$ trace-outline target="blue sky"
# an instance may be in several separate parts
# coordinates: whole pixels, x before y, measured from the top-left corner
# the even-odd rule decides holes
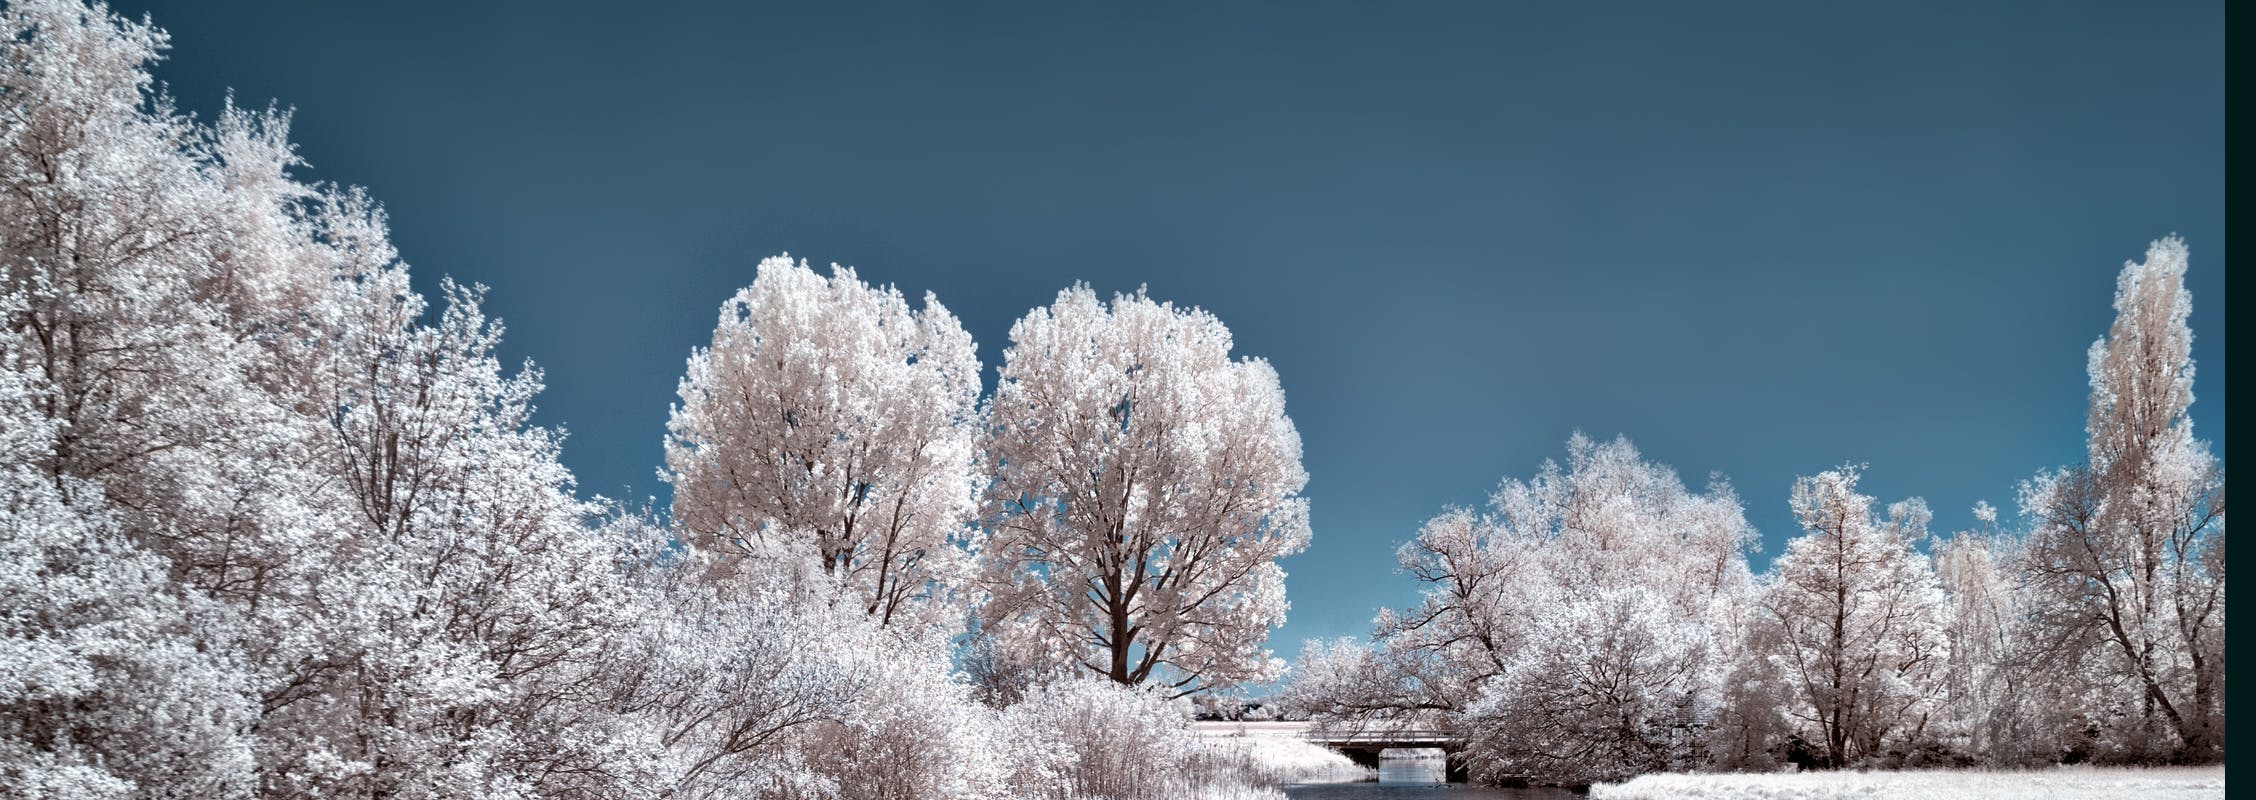
[[[505,351],[547,371],[540,420],[570,429],[565,458],[587,493],[657,495],[663,425],[685,357],[762,256],[784,251],[942,298],[977,337],[990,384],[1011,321],[1077,280],[1209,308],[1232,328],[1240,351],[1274,361],[1305,444],[1315,545],[1286,563],[1294,614],[1273,645],[1290,656],[1306,637],[1363,634],[1375,609],[1415,598],[1391,551],[1445,504],[1478,504],[1503,476],[1528,476],[1575,431],[1626,436],[1697,486],[1713,471],[1734,482],[1764,540],[1758,568],[1794,533],[1785,498],[1793,477],[1851,461],[1869,464],[1865,489],[1887,500],[1925,496],[1943,531],[1969,525],[1977,498],[2009,508],[2016,479],[2081,457],[2085,349],[2107,326],[2114,273],[2153,239],[2177,231],[2192,246],[2198,435],[2223,440],[2224,49],[2223,4],[1746,3],[1170,4],[339,3],[248,1],[118,3],[174,33],[174,51],[157,73],[184,107],[209,117],[226,98],[296,107],[295,137],[316,178],[367,187],[389,210],[396,240],[426,292],[444,275],[492,286],[488,309],[508,323]]]

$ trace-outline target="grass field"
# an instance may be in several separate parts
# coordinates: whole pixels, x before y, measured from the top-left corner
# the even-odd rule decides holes
[[[2118,797],[2145,800],[2221,800],[2225,795],[2225,773],[2223,766],[2132,768],[2068,767],[2021,771],[1954,770],[1738,774],[1662,774],[1642,776],[1621,784],[1599,784],[1591,787],[1590,796],[1602,800],[1680,800],[1769,799],[1824,800],[1852,798],[1878,800],[2113,800]]]

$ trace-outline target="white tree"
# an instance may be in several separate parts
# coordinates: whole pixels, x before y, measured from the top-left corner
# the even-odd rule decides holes
[[[1783,708],[1792,695],[1785,677],[1768,656],[1778,648],[1780,632],[1777,626],[1760,624],[1759,619],[1735,636],[1719,636],[1716,642],[1719,652],[1715,660],[1722,669],[1711,716],[1707,720],[1706,767],[1723,771],[1769,771],[1778,768],[1782,756],[1791,760],[1797,755],[1789,745],[1793,734]],[[1802,764],[1815,763],[1803,754]]]
[[[2199,761],[2222,758],[2225,594],[2224,471],[2203,441],[2194,438],[2187,410],[2193,401],[2189,294],[2183,283],[2189,255],[2183,240],[2173,237],[2152,243],[2143,262],[2126,264],[2119,277],[2114,303],[2117,316],[2107,335],[2093,344],[2089,358],[2088,463],[2042,475],[2022,486],[2022,511],[2033,520],[2028,573],[2041,600],[2048,648],[2069,658],[2092,655],[2103,665],[2105,715],[2131,717],[2128,725],[2111,725],[2121,747],[2135,757],[2171,752]]]
[[[1010,797],[1007,781],[1011,760],[1022,754],[999,746],[996,712],[973,699],[971,686],[950,668],[951,644],[944,631],[924,630],[905,639],[892,629],[877,631],[868,619],[843,623],[853,634],[827,644],[871,677],[867,688],[838,707],[838,719],[809,730],[808,758],[815,771],[840,787],[840,796],[873,800],[977,799]]]
[[[160,31],[75,2],[31,0],[0,11],[0,290],[5,302],[5,369],[26,381],[25,403],[8,407],[7,430],[50,430],[3,465],[36,476],[81,522],[38,526],[59,538],[27,541],[31,608],[74,603],[85,569],[115,575],[110,607],[36,619],[39,638],[117,643],[110,626],[131,621],[149,638],[136,653],[102,658],[85,687],[43,696],[80,724],[108,727],[102,747],[140,747],[145,754],[104,759],[127,774],[163,757],[199,762],[202,779],[179,772],[172,790],[191,795],[384,793],[496,797],[595,791],[611,771],[600,743],[614,718],[583,693],[598,647],[626,621],[607,547],[590,535],[557,454],[559,436],[527,424],[537,375],[505,378],[490,352],[500,332],[478,313],[476,293],[453,290],[438,325],[427,325],[374,206],[358,193],[297,182],[284,117],[226,109],[212,125],[196,124],[154,96],[147,67],[165,43]],[[207,719],[161,717],[170,677],[199,686]],[[253,759],[234,758],[224,742],[192,743],[216,726],[248,736]],[[112,693],[102,686],[124,675],[149,684],[143,693]],[[52,522],[47,500],[25,499],[22,508]],[[204,661],[241,673],[230,679],[193,666]],[[228,723],[238,707],[257,717]]]
[[[1716,603],[1735,604],[1751,579],[1745,556],[1757,539],[1730,484],[1715,475],[1702,493],[1688,490],[1671,467],[1645,460],[1626,436],[1599,443],[1577,433],[1569,438],[1566,467],[1548,461],[1531,481],[1505,480],[1492,500],[1501,525],[1519,536],[1542,541],[1546,571],[1562,586],[1645,585],[1664,598],[1675,612],[1688,617],[1706,616]]]
[[[1776,561],[1762,603],[1778,632],[1771,658],[1793,691],[1789,715],[1830,766],[1839,767],[1868,758],[1889,758],[1925,741],[1925,727],[1942,690],[1940,678],[1949,657],[1944,625],[1945,598],[1927,556],[1917,551],[1915,543],[1925,538],[1929,513],[1918,499],[1891,504],[1884,517],[1874,515],[1873,498],[1855,492],[1861,470],[1849,467],[1797,479],[1790,499],[1805,534],[1790,542]]]
[[[1549,588],[1540,538],[1502,524],[1498,517],[1454,507],[1431,519],[1397,551],[1401,569],[1423,584],[1421,605],[1408,611],[1382,610],[1377,617],[1375,637],[1383,647],[1383,660],[1402,676],[1395,681],[1414,692],[1399,699],[1396,713],[1421,709],[1462,711],[1488,681],[1503,674],[1526,644],[1526,637],[1550,592],[1525,592],[1524,587]],[[1381,712],[1381,708],[1365,708],[1364,713]]]
[[[241,644],[263,632],[240,623],[240,607],[199,596],[251,576],[210,567],[226,552],[272,563],[259,538],[291,513],[296,494],[262,489],[307,483],[276,450],[313,428],[289,423],[261,378],[262,338],[290,340],[292,330],[243,324],[281,302],[250,312],[235,301],[275,288],[295,250],[271,233],[303,209],[284,209],[261,181],[279,119],[229,110],[214,127],[196,126],[151,96],[150,64],[166,44],[162,32],[77,2],[30,0],[0,8],[0,370],[12,385],[0,413],[11,442],[3,458],[10,517],[11,629],[0,662],[30,667],[7,726],[31,739],[18,778],[86,755],[101,780],[72,788],[69,779],[28,792],[237,796],[254,786],[246,743],[258,680]],[[283,479],[273,484],[239,479],[261,468]]]
[[[1278,559],[1304,549],[1309,535],[1299,434],[1285,414],[1283,393],[1272,366],[1258,358],[1232,359],[1230,333],[1213,314],[1154,301],[1140,291],[1105,302],[1083,284],[1061,292],[1052,306],[1034,310],[1015,324],[990,406],[993,534],[986,548],[993,596],[984,613],[987,630],[1022,660],[1101,675],[1123,684],[1157,683],[1181,693],[1273,678],[1283,667],[1263,646],[1268,630],[1282,621],[1287,607]]]
[[[1427,700],[1436,689],[1463,687],[1429,687],[1421,683],[1421,671],[1397,661],[1399,654],[1380,649],[1372,643],[1348,637],[1308,641],[1290,669],[1289,678],[1273,701],[1288,715],[1304,716],[1328,725],[1367,723],[1415,723],[1417,714],[1459,709],[1466,701],[1446,704]]]
[[[0,665],[0,796],[67,798],[248,797],[253,785],[249,727],[256,709],[245,694],[246,675],[231,655],[199,647],[216,611],[170,579],[165,561],[132,543],[97,486],[42,470],[60,427],[34,410],[49,394],[46,380],[14,369],[26,349],[14,332],[0,329],[0,466]],[[0,313],[17,310],[21,295],[0,295]]]
[[[1665,597],[1635,584],[1595,589],[1589,596],[1551,598],[1559,610],[1542,616],[1527,634],[1527,646],[1507,673],[1488,683],[1464,715],[1469,760],[1477,773],[1489,777],[1532,775],[1559,782],[1582,784],[1689,766],[1695,733],[1686,729],[1686,707],[1700,686],[1709,658],[1709,632],[1674,615]]]
[[[693,540],[719,552],[749,557],[767,547],[813,554],[833,576],[855,586],[868,613],[889,622],[942,585],[959,582],[981,477],[975,455],[980,370],[972,340],[946,308],[928,294],[921,310],[912,310],[898,289],[869,287],[849,268],[835,266],[827,279],[785,256],[763,260],[753,283],[723,305],[711,345],[692,354],[668,430],[666,479],[674,485],[674,516]]]
[[[637,610],[624,602],[608,546],[583,525],[594,509],[572,496],[572,479],[558,461],[559,435],[528,423],[540,376],[529,368],[507,377],[493,353],[502,331],[479,312],[480,291],[449,284],[437,325],[421,325],[423,300],[413,293],[377,292],[338,344],[325,408],[336,409],[321,455],[343,503],[350,540],[326,555],[336,572],[313,581],[307,600],[350,613],[329,623],[326,658],[294,676],[296,693],[270,701],[269,726],[295,735],[276,765],[300,790],[319,794],[404,791],[486,797],[561,793],[553,776],[572,780],[605,773],[605,753],[584,745],[601,738],[607,722],[580,685],[606,668],[598,645],[625,629]]]
[[[1983,501],[1973,509],[1980,526],[1931,543],[1936,573],[1947,600],[1945,619],[1949,654],[1938,720],[1963,756],[1995,763],[2021,763],[2034,755],[2053,756],[2035,745],[2044,738],[2033,718],[2031,672],[2059,670],[2062,665],[2041,666],[2022,663],[2026,631],[2027,601],[2018,580],[2022,565],[2021,543],[2000,528],[1996,509]]]
[[[652,754],[650,795],[685,799],[820,796],[838,789],[836,781],[815,768],[803,740],[816,725],[837,722],[859,695],[885,688],[876,685],[878,661],[853,656],[871,649],[859,607],[843,613],[833,604],[808,604],[804,585],[777,573],[762,573],[723,583],[709,581],[711,554],[680,546],[664,527],[624,521],[622,537],[634,545],[624,570],[643,613],[635,629],[612,644],[613,667],[608,672],[612,706],[631,719],[630,751]]]
[[[1697,729],[1715,703],[1726,664],[1717,656],[1745,627],[1751,579],[1745,558],[1756,539],[1730,484],[1717,479],[1703,492],[1689,491],[1668,466],[1646,461],[1626,438],[1599,443],[1578,433],[1569,439],[1566,466],[1547,461],[1532,480],[1505,480],[1492,499],[1493,515],[1475,524],[1495,529],[1475,541],[1440,534],[1454,525],[1431,526],[1405,550],[1407,568],[1430,584],[1426,613],[1454,621],[1486,620],[1472,630],[1482,644],[1465,673],[1478,700],[1462,717],[1469,728],[1498,732],[1490,747],[1474,754],[1477,768],[1577,780],[1690,765],[1701,742]],[[1430,634],[1399,627],[1381,632],[1400,641],[1447,643]]]
[[[1153,687],[1127,688],[1102,676],[1084,675],[1035,687],[1026,698],[1001,714],[1002,743],[1023,755],[1013,769],[1012,784],[1020,797],[1062,800],[1096,797],[1148,800],[1192,796],[1191,776],[1181,771],[1195,744],[1186,708],[1164,702]]]
[[[1317,717],[1347,725],[1375,720],[1454,725],[1483,744],[1467,752],[1473,772],[1529,775],[1571,781],[1698,764],[1705,741],[1699,728],[1717,703],[1733,651],[1748,623],[1752,578],[1744,559],[1755,538],[1732,489],[1720,479],[1701,492],[1688,491],[1671,468],[1645,460],[1625,438],[1601,444],[1578,434],[1569,439],[1567,465],[1547,461],[1532,480],[1507,479],[1492,497],[1488,513],[1452,508],[1428,521],[1400,551],[1401,567],[1424,585],[1422,604],[1410,610],[1381,612],[1371,653],[1333,647],[1311,652],[1289,695]]]

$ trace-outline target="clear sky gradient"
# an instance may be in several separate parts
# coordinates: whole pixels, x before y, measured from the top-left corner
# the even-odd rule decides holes
[[[1011,322],[1076,280],[1208,308],[1232,327],[1240,351],[1274,361],[1305,444],[1315,543],[1287,564],[1293,613],[1273,646],[1289,657],[1306,637],[1364,634],[1376,609],[1414,600],[1392,550],[1446,504],[1480,504],[1503,476],[1528,476],[1574,432],[1626,436],[1697,486],[1713,471],[1732,480],[1764,538],[1758,568],[1795,532],[1785,502],[1791,479],[1849,461],[1870,464],[1865,488],[1885,500],[1924,495],[1942,531],[1968,526],[1978,498],[2010,510],[2017,479],[2081,457],[2086,347],[2106,329],[2115,272],[2156,237],[2180,232],[2192,247],[2198,436],[2223,443],[2224,15],[2222,3],[1227,3],[1167,4],[354,2],[119,2],[175,34],[173,53],[157,72],[183,106],[209,118],[226,98],[296,107],[295,138],[318,179],[365,186],[389,209],[396,241],[426,292],[444,275],[492,286],[489,309],[508,324],[504,351],[546,370],[540,421],[569,428],[565,459],[590,494],[660,497],[661,435],[684,359],[762,256],[784,251],[943,299],[978,339],[990,386]]]

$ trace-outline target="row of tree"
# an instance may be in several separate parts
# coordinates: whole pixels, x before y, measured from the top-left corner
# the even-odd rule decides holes
[[[993,682],[1058,670],[1102,676],[1125,685],[1160,684],[1173,696],[1278,677],[1283,666],[1262,644],[1286,612],[1279,558],[1305,549],[1309,537],[1299,436],[1284,412],[1278,377],[1264,360],[1230,358],[1230,332],[1212,315],[1133,295],[1106,301],[1079,285],[1013,325],[995,390],[983,407],[973,341],[936,298],[913,310],[896,288],[867,286],[851,269],[835,267],[828,278],[786,257],[763,260],[754,283],[723,306],[711,345],[692,355],[670,426],[665,477],[674,485],[672,515],[688,543],[721,556],[729,569],[760,571],[781,560],[808,559],[844,586],[880,625],[953,625],[973,605],[982,661]]]
[[[775,258],[723,309],[711,345],[692,356],[665,444],[674,504],[664,517],[580,497],[559,459],[560,434],[529,422],[540,373],[503,369],[480,290],[443,283],[436,309],[412,288],[375,205],[358,191],[299,181],[283,115],[229,108],[208,124],[185,116],[154,90],[148,68],[167,43],[162,31],[75,0],[21,0],[0,11],[0,720],[0,796],[49,798],[326,797],[1184,798],[1244,769],[1189,737],[1181,695],[1279,674],[1261,641],[1286,610],[1276,560],[1308,542],[1299,442],[1268,364],[1231,357],[1229,332],[1208,313],[1075,287],[1019,322],[985,406],[973,341],[940,304]]]
[[[1418,608],[1381,613],[1372,642],[1322,642],[1306,651],[1286,694],[1291,704],[1333,725],[1418,722],[1451,726],[1467,738],[1466,760],[1478,775],[1583,783],[1671,769],[1767,769],[1789,761],[1806,766],[2017,765],[2081,760],[2210,762],[2223,759],[2225,520],[2223,467],[2191,432],[2192,377],[2185,244],[2174,237],[2153,243],[2143,262],[2126,264],[2117,285],[2115,324],[2091,349],[2087,463],[2039,474],[2018,487],[2022,524],[2007,526],[1986,502],[1975,509],[1979,528],[1940,537],[1918,498],[1882,506],[1856,489],[1862,469],[1849,466],[1796,480],[1789,500],[1802,531],[1761,575],[1747,565],[1758,540],[1727,482],[1689,491],[1670,468],[1644,460],[1627,441],[1570,440],[1566,467],[1547,462],[1533,480],[1505,480],[1485,511],[1448,509],[1400,549],[1401,567],[1425,587]]]

